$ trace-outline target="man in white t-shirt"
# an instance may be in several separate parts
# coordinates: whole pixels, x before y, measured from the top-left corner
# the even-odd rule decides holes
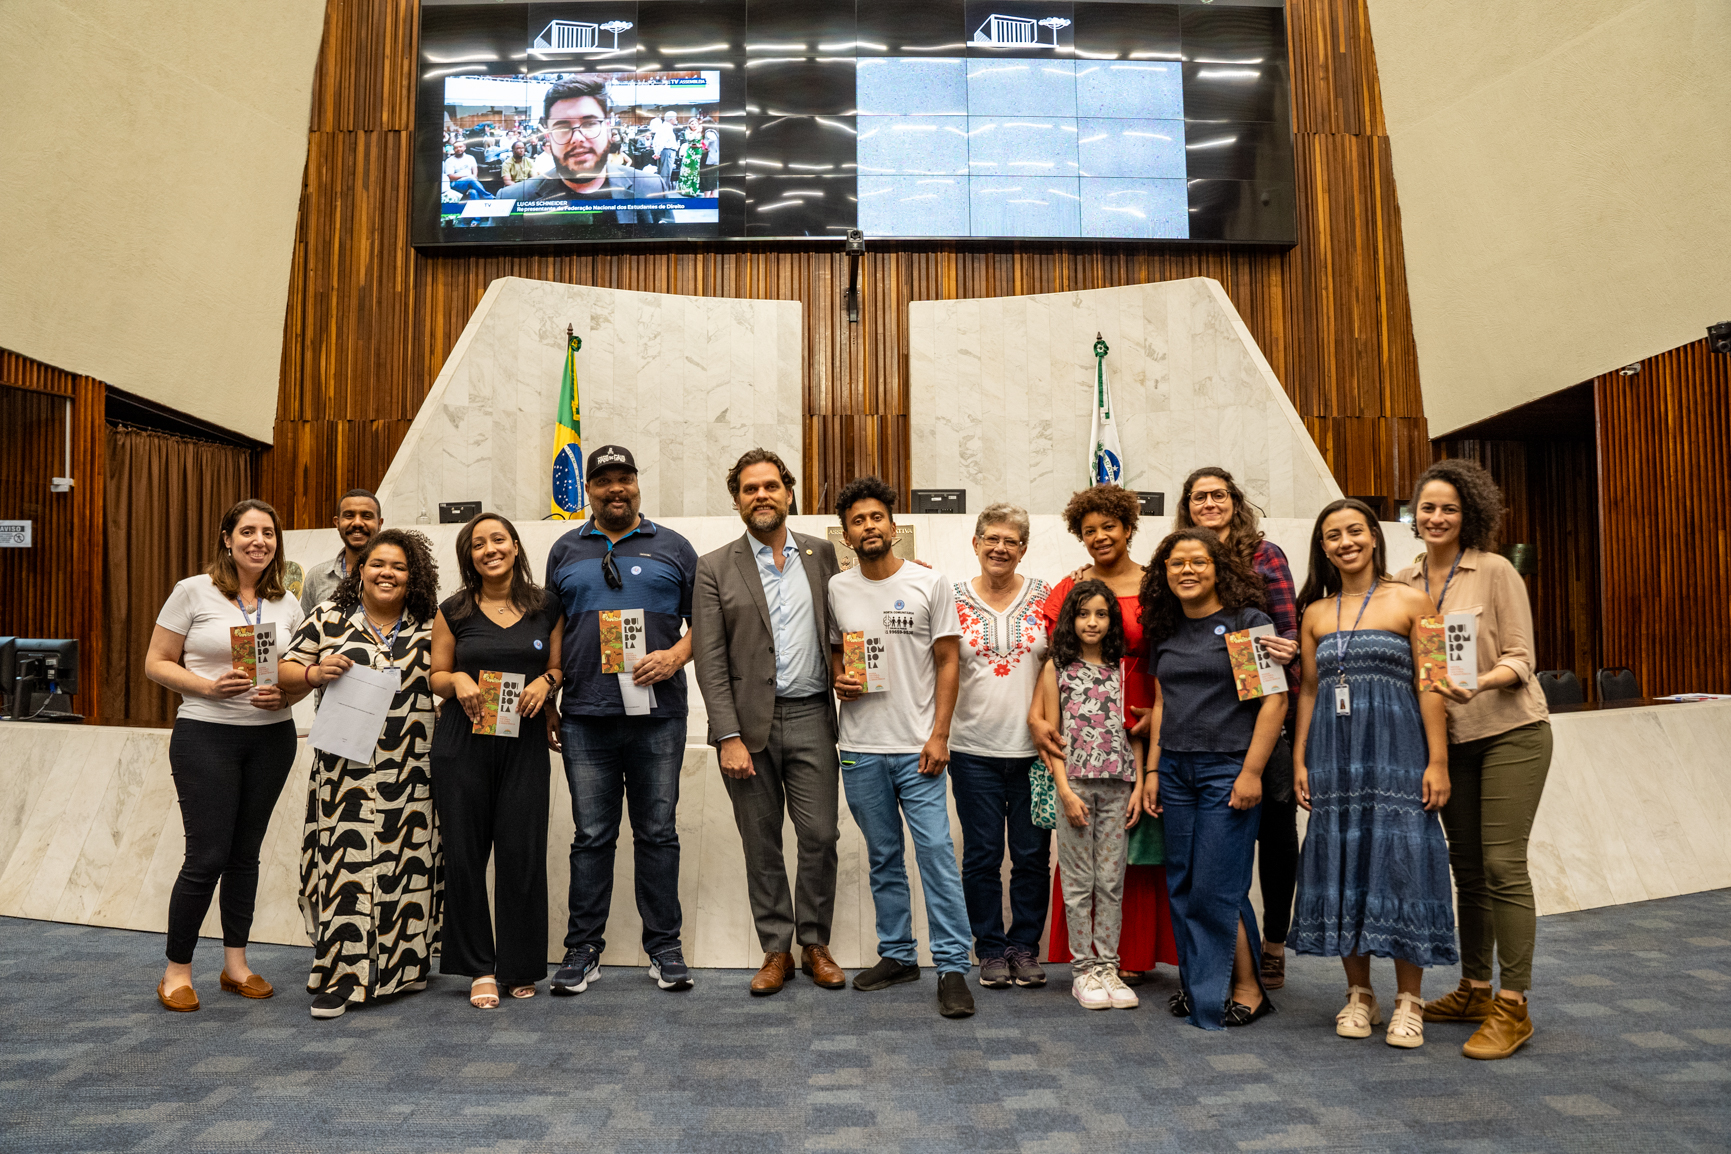
[[[474,156],[468,154],[466,142],[459,140],[454,144],[452,155],[446,158],[443,164],[443,175],[453,190],[469,197],[488,199],[494,198],[478,180],[478,165]]]
[[[871,991],[920,978],[904,857],[904,821],[913,838],[924,893],[932,958],[939,975],[938,1000],[943,1017],[966,1017],[975,1009],[968,985],[970,928],[949,825],[944,773],[950,758],[948,739],[958,691],[960,630],[951,584],[942,574],[893,555],[895,492],[878,477],[864,477],[845,486],[836,505],[847,542],[860,564],[829,579],[832,682],[840,701],[840,759],[847,802],[867,844],[881,960],[853,978],[855,989]]]

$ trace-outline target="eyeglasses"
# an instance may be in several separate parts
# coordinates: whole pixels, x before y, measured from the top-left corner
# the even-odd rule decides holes
[[[1204,572],[1213,565],[1212,559],[1204,559],[1198,560],[1167,560],[1166,567],[1169,573],[1177,573],[1193,570],[1197,572]]]
[[[606,119],[587,117],[577,121],[554,121],[547,126],[547,134],[555,143],[562,144],[568,143],[577,131],[589,139],[599,138],[607,129],[608,125]]]
[[[603,575],[607,585],[610,589],[619,590],[623,588],[623,582],[615,561],[613,553],[610,549],[604,555],[602,563]]]
[[[993,549],[1001,547],[1019,548],[1022,544],[1020,537],[1003,537],[994,535],[980,538],[980,544],[989,549]]]
[[[1204,492],[1191,492],[1190,503],[1194,506],[1200,507],[1208,504],[1225,505],[1231,500],[1230,494],[1224,490],[1213,490]]]

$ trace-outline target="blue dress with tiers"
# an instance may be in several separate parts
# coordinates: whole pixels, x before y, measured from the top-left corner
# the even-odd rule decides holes
[[[1325,956],[1375,955],[1396,958],[1424,967],[1458,962],[1447,843],[1437,814],[1423,809],[1422,780],[1428,761],[1428,749],[1415,691],[1411,648],[1407,636],[1383,630],[1361,629],[1352,634],[1343,659],[1352,710],[1345,717],[1335,712],[1335,687],[1339,680],[1338,635],[1323,636],[1317,645],[1318,692],[1309,727],[1305,753],[1312,807],[1300,861],[1296,909],[1287,944],[1298,953]]]

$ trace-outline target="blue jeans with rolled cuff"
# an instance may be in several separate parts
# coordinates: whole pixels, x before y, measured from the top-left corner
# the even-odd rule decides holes
[[[917,963],[917,945],[912,924],[911,895],[904,858],[903,820],[913,837],[928,920],[928,933],[934,965],[939,973],[968,973],[970,967],[967,911],[948,821],[947,791],[944,776],[919,773],[919,754],[859,753],[841,750],[841,773],[848,805],[866,842],[880,956],[911,964]]]

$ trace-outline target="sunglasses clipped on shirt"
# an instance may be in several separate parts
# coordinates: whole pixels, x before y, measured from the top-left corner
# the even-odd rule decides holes
[[[604,555],[602,563],[603,575],[608,587],[616,591],[622,589],[623,583],[611,548]]]

